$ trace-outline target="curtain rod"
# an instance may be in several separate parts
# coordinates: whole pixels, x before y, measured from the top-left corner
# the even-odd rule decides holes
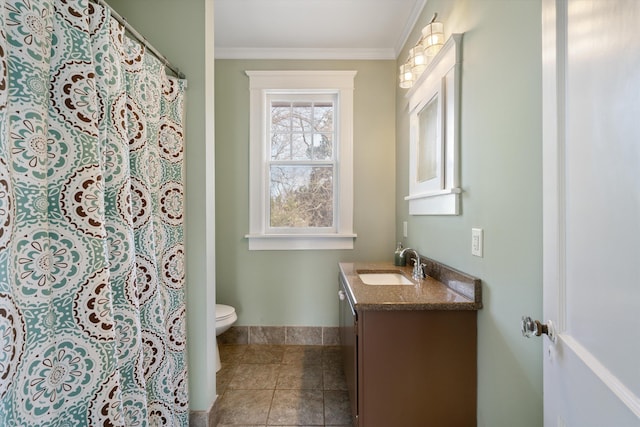
[[[186,77],[179,69],[170,63],[168,59],[152,46],[146,38],[131,26],[125,18],[117,13],[105,0],[89,0],[109,9],[112,16],[130,32],[134,37],[154,54],[157,58],[163,62],[164,66],[172,71],[179,79],[185,79]]]

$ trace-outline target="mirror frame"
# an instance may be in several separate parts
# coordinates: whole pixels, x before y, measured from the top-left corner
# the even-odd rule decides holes
[[[409,195],[405,197],[409,204],[409,215],[459,215],[461,194],[459,164],[459,131],[461,48],[462,34],[452,34],[443,47],[428,65],[423,73],[406,95],[409,100],[410,144],[409,175]],[[437,99],[436,118],[425,121],[421,115]],[[429,175],[429,179],[421,179],[419,169],[425,165],[426,161],[434,173]],[[427,147],[431,148],[425,153]]]

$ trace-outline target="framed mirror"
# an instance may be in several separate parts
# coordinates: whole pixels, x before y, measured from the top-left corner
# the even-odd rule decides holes
[[[460,210],[459,155],[459,104],[460,82],[460,46],[463,34],[453,34],[407,94],[409,98],[410,130],[409,193],[405,198],[409,203],[409,213],[413,215],[458,215]]]
[[[427,184],[435,190],[442,189],[444,182],[442,178],[442,132],[441,119],[442,121],[441,97],[439,93],[436,93],[417,114],[418,125],[418,133],[415,162],[417,162],[416,167],[416,179],[418,183],[422,185]]]

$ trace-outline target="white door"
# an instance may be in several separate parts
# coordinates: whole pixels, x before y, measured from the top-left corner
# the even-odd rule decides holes
[[[623,427],[640,425],[640,0],[543,0],[543,118],[544,318],[552,321],[557,333],[556,344],[544,336],[544,427]]]

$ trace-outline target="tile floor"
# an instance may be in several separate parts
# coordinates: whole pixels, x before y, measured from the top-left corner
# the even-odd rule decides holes
[[[259,345],[221,344],[220,349],[222,367],[217,376],[217,391],[219,395],[219,427],[236,426],[251,427],[270,426],[350,426],[350,407],[339,346]]]

